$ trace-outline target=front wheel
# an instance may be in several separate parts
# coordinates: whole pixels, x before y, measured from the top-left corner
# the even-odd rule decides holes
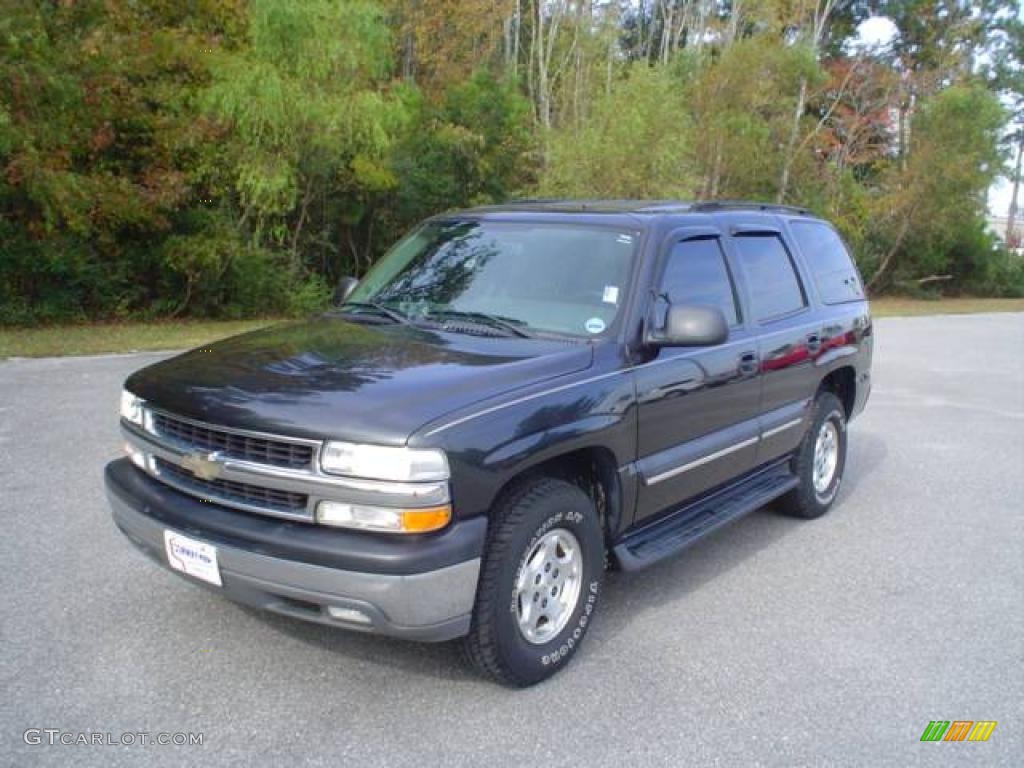
[[[806,519],[816,518],[826,513],[837,496],[842,480],[846,457],[847,437],[845,410],[838,398],[830,392],[824,391],[817,396],[814,404],[811,425],[793,459],[793,470],[799,480],[798,487],[781,497],[777,506],[785,513]]]
[[[482,569],[471,629],[465,643],[466,655],[482,673],[506,685],[527,686],[540,682],[565,666],[577,651],[592,620],[603,580],[604,560],[603,535],[593,503],[578,487],[560,480],[545,478],[519,488],[496,507]]]

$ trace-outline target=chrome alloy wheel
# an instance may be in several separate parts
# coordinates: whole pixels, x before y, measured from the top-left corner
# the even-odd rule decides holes
[[[828,419],[822,425],[816,438],[813,463],[813,483],[816,493],[820,496],[826,494],[832,484],[838,463],[839,451],[839,434],[837,426],[832,419]]]
[[[515,584],[515,606],[519,630],[523,637],[532,644],[542,644],[557,636],[564,628],[574,612],[580,595],[583,564],[581,547],[576,537],[566,529],[557,528],[548,532],[535,543],[520,567]]]

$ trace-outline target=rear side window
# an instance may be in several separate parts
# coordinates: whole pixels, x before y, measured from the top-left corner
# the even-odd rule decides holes
[[[673,304],[692,304],[719,307],[731,327],[737,324],[738,316],[735,293],[718,238],[702,238],[686,240],[676,243],[669,254],[662,280],[662,290]]]
[[[820,222],[808,221],[791,221],[793,236],[802,253],[810,269],[822,300],[825,304],[833,304],[863,300],[864,292],[858,273],[848,252],[836,232],[830,227]]]
[[[752,314],[759,321],[765,321],[791,313],[806,306],[805,296],[790,255],[778,235],[773,234],[737,235],[734,240],[742,269],[750,289]]]

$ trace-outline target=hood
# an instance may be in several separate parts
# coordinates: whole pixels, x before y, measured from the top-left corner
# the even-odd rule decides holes
[[[591,345],[557,340],[481,337],[435,331],[400,325],[365,325],[327,316],[305,321],[285,323],[199,348],[140,370],[128,378],[126,388],[160,409],[206,422],[250,430],[319,439],[327,437],[384,444],[402,444],[417,428],[454,410],[533,383],[585,369],[592,363]]]

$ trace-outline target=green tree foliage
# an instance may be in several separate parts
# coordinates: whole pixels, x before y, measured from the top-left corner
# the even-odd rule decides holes
[[[941,90],[920,105],[913,122],[914,145],[905,168],[894,172],[890,182],[892,191],[882,199],[893,214],[887,223],[884,214],[877,218],[883,224],[874,231],[879,239],[889,244],[888,259],[871,271],[881,279],[891,269],[897,280],[950,274],[965,282],[975,280],[984,268],[984,256],[993,250],[994,244],[981,227],[986,206],[985,194],[1002,169],[1002,157],[999,147],[1000,132],[1006,114],[995,95],[978,85],[960,85]]]
[[[1024,239],[1018,234],[1017,227],[1021,220],[1021,184],[1024,167],[1024,16],[1000,18],[995,24],[994,41],[991,62],[984,68],[989,84],[1010,108],[1012,117],[1004,133],[1004,141],[1014,159],[1011,166],[1010,181],[1012,189],[1008,220],[1005,232],[1008,242],[1017,247],[1024,246]]]
[[[160,241],[178,225],[177,214],[205,181],[201,169],[213,150],[217,131],[208,123],[197,120],[190,100],[204,76],[204,29],[222,24],[219,12],[199,5],[189,25],[176,26],[120,4],[82,3],[57,5],[8,1],[0,18],[0,97],[5,115],[0,142],[4,172],[0,177],[0,303],[3,321],[73,317],[141,309],[180,287],[158,254]]]
[[[448,209],[530,195],[709,198],[743,197],[805,205],[835,221],[850,242],[872,289],[1024,292],[1024,271],[984,227],[985,191],[1020,149],[1020,16],[1009,0],[744,0],[647,0],[643,3],[552,0],[304,0],[72,0],[56,3],[4,0],[0,21],[0,323],[28,323],[123,316],[240,315],[303,312],[322,306],[338,276],[363,273],[390,243],[422,217]],[[870,15],[886,15],[899,31],[890,47],[866,52],[851,45],[857,24]]]
[[[802,79],[814,85],[823,82],[823,76],[809,50],[804,45],[782,46],[766,36],[754,36],[731,45],[713,65],[705,67],[694,76],[693,101],[696,121],[702,128],[697,156],[700,160],[702,184],[698,194],[703,198],[772,199],[776,190]]]
[[[671,72],[639,63],[630,66],[607,90],[596,97],[587,117],[571,127],[554,133],[550,140],[549,161],[541,182],[541,194],[572,197],[651,198],[692,197],[696,185],[695,166],[695,136],[682,80]]]
[[[234,172],[233,193],[254,245],[292,251],[295,269],[301,269],[316,256],[323,267],[335,262],[339,249],[332,247],[332,237],[341,226],[351,231],[365,224],[366,197],[391,189],[396,182],[385,161],[392,141],[404,119],[403,103],[388,88],[390,37],[379,8],[371,2],[320,0],[298,3],[287,0],[253,0],[249,8],[249,25],[243,46],[219,52],[213,61],[213,78],[202,99],[207,112],[223,123],[230,133],[226,148]],[[357,259],[365,255],[357,249],[351,255]]]
[[[530,106],[512,80],[500,80],[485,71],[479,71],[467,81],[451,85],[437,105],[419,97],[413,107],[415,116],[393,157],[392,167],[400,183],[390,206],[400,228],[408,227],[424,217],[449,208],[499,202],[528,192],[535,183],[535,170],[538,159]]]

